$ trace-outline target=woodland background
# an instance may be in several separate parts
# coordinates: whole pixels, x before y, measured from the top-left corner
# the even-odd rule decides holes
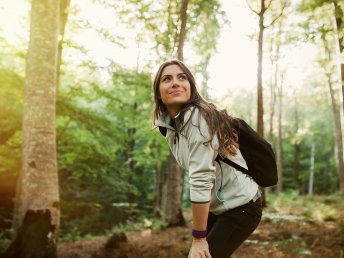
[[[0,2],[1,23],[0,34],[0,231],[0,251],[6,252],[4,257],[14,257],[31,252],[42,258],[42,250],[52,257],[56,254],[56,239],[71,240],[129,230],[137,230],[137,226],[156,230],[170,226],[186,226],[189,203],[187,174],[176,165],[163,138],[152,128],[151,117],[153,104],[151,87],[154,73],[161,62],[171,58],[183,59],[195,73],[200,91],[204,97],[247,121],[271,142],[276,153],[280,180],[277,186],[265,190],[268,207],[277,212],[278,203],[271,201],[282,197],[282,204],[289,205],[287,195],[296,202],[302,200],[318,202],[324,198],[334,206],[317,218],[338,222],[340,235],[344,235],[343,210],[335,210],[341,207],[344,187],[343,138],[344,108],[344,56],[344,0],[265,0],[260,1],[248,0],[245,4],[256,26],[247,36],[255,46],[255,85],[236,85],[232,82],[230,70],[224,81],[215,81],[209,69],[213,58],[220,54],[218,41],[225,28],[235,29],[227,5],[221,0],[172,0],[146,1],[126,0],[112,1],[34,0],[18,2],[18,11],[13,10],[8,2]],[[311,49],[312,55],[304,66],[288,61],[288,55],[298,49]],[[128,60],[134,52],[136,64],[128,66]],[[95,55],[94,46],[103,50],[102,57]],[[302,210],[302,204],[297,207],[304,214],[314,214],[309,210]],[[52,234],[49,240],[39,241],[48,233]],[[237,65],[246,64],[244,55]],[[300,78],[292,77],[295,70],[299,72]],[[222,84],[232,84],[230,88],[220,88]],[[11,23],[11,16],[17,17],[17,23]],[[343,256],[343,241],[338,250]],[[28,238],[29,232],[35,232],[34,237]],[[26,248],[25,241],[30,243],[30,251]]]

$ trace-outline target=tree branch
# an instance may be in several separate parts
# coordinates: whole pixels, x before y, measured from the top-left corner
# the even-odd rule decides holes
[[[259,16],[261,14],[259,13],[253,9],[253,7],[249,4],[249,0],[246,0],[246,2],[250,10]]]
[[[284,4],[283,5],[282,9],[279,15],[273,19],[271,23],[268,25],[264,27],[267,28],[273,25],[283,14],[283,12],[286,6],[288,0],[285,0]]]
[[[270,0],[269,4],[266,6],[266,10],[269,9],[269,8],[271,5],[273,1],[274,0]]]

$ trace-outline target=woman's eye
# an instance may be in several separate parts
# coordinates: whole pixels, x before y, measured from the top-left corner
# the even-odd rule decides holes
[[[186,80],[187,78],[187,77],[183,75],[183,76],[178,77],[181,79],[179,80]]]
[[[166,82],[170,80],[170,78],[166,77],[165,78],[164,77],[162,81],[165,82]]]

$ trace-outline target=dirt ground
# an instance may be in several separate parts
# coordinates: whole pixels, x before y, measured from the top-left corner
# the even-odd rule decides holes
[[[290,258],[301,257],[330,258],[344,258],[344,238],[338,230],[335,222],[317,222],[288,216],[286,218],[278,219],[266,217],[251,236],[235,253],[232,257],[237,258],[246,258],[250,257],[259,258],[273,258],[286,257]],[[191,241],[190,233],[191,223],[186,227],[169,228],[158,231],[153,231],[149,229],[139,232],[129,232],[122,235],[116,235],[111,238],[107,237],[101,237],[90,240],[83,240],[60,243],[58,249],[59,258],[177,258],[187,257]]]

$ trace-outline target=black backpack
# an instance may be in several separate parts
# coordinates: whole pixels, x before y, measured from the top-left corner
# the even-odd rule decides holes
[[[245,160],[248,167],[248,170],[244,168],[232,161],[226,158],[222,159],[219,154],[215,160],[219,162],[221,161],[252,177],[259,186],[266,187],[272,186],[277,184],[278,179],[277,174],[277,167],[276,162],[275,155],[272,148],[270,144],[254,130],[243,120],[238,118],[234,118],[232,126],[236,130],[238,134],[238,138],[239,148],[242,155]],[[167,129],[163,127],[159,127],[160,134],[166,135]]]
[[[218,155],[215,160],[224,162],[229,165],[246,174],[253,178],[258,185],[264,187],[272,186],[276,184],[278,180],[277,173],[277,167],[276,162],[275,155],[272,148],[270,144],[254,130],[243,120],[238,118],[234,118],[232,126],[237,131],[238,135],[238,139],[239,147],[240,151],[248,166],[248,170],[235,163],[227,158],[223,159]]]

